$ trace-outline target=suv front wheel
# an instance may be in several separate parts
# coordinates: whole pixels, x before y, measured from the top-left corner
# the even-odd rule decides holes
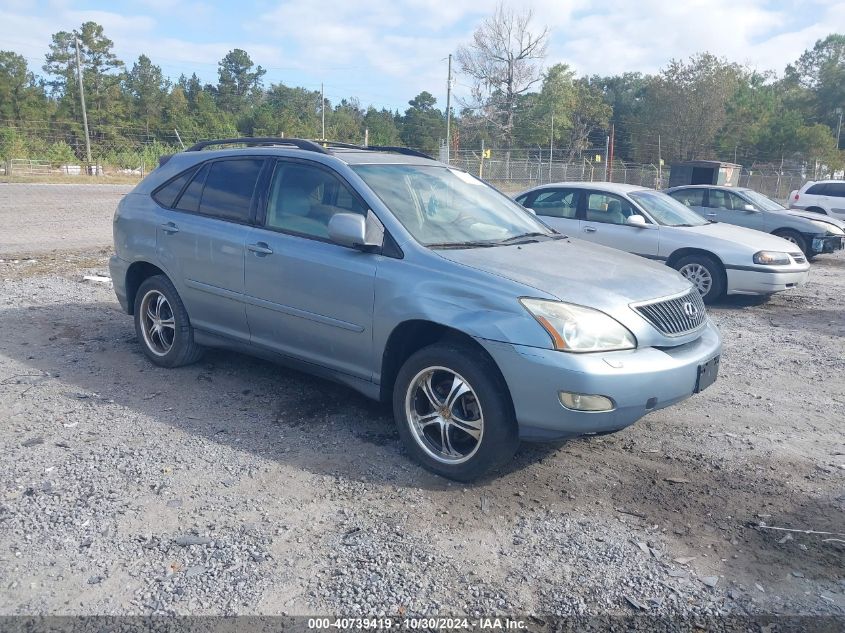
[[[394,384],[393,407],[399,433],[406,448],[417,461],[427,469],[444,477],[461,481],[470,481],[511,459],[519,446],[518,432],[507,388],[495,364],[480,351],[463,344],[438,343],[422,349],[411,356],[402,367]]]

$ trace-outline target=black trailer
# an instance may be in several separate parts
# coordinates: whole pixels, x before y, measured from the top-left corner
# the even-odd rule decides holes
[[[671,164],[669,187],[704,184],[709,185],[738,186],[741,169],[741,165],[719,161],[704,160],[700,161],[688,161]]]

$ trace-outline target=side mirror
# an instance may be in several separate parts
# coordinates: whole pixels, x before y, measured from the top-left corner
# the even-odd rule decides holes
[[[625,223],[630,226],[643,227],[647,226],[647,222],[643,216],[638,214],[635,214],[627,217]]]
[[[524,207],[524,209],[530,213],[535,216],[537,215],[536,211],[533,208],[529,207]]]
[[[747,203],[743,206],[743,210],[749,212],[755,212],[757,211],[756,207],[753,204]]]
[[[337,213],[332,216],[328,225],[328,233],[331,240],[340,245],[365,251],[372,251],[380,249],[383,244],[384,228],[372,211],[368,211],[367,216],[353,213]]]

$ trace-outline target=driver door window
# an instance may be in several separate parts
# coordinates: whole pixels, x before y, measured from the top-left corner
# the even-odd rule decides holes
[[[553,190],[540,192],[529,206],[540,216],[559,218],[576,219],[577,215],[578,193],[576,190],[566,189],[557,189]]]
[[[610,224],[624,225],[628,217],[635,215],[641,215],[629,202],[617,196],[603,193],[588,193],[585,207],[585,219],[589,222],[596,222]]]
[[[367,210],[364,206],[338,178],[321,168],[301,163],[280,163],[276,166],[269,192],[265,225],[269,228],[321,239],[328,239],[328,222],[334,214],[343,212],[365,215]]]

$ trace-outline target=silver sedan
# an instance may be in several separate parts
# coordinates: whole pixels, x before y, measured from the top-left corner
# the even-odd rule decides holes
[[[706,302],[711,302],[726,294],[765,295],[806,284],[810,266],[802,252],[787,240],[755,230],[706,220],[668,195],[651,189],[627,184],[585,182],[548,184],[522,192],[515,197],[516,201],[533,211],[552,227],[566,234],[663,262],[677,270],[695,285]]]

